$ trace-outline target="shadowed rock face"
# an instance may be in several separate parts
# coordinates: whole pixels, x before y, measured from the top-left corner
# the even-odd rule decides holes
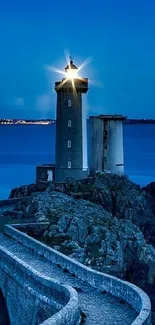
[[[151,183],[144,187],[143,186],[143,190],[150,194],[151,196],[155,198],[155,182],[151,182]]]
[[[65,185],[63,189],[64,193],[56,192],[54,186],[46,192],[36,196],[23,203],[19,203],[15,209],[22,210],[24,218],[37,222],[50,221],[50,226],[39,239],[58,250],[95,269],[124,278],[136,283],[142,287],[148,284],[153,284],[155,275],[154,265],[155,255],[155,251],[151,244],[154,240],[152,234],[154,233],[155,221],[153,205],[154,199],[138,186],[126,178],[115,175],[107,174],[80,181],[70,182]]]

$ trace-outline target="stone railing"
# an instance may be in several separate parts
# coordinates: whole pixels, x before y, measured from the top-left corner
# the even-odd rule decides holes
[[[129,304],[137,311],[138,315],[132,325],[151,325],[151,305],[150,300],[146,293],[135,285],[112,276],[93,270],[78,262],[53,249],[29,236],[26,234],[21,232],[22,227],[29,229],[30,225],[23,224],[25,225],[11,225],[13,226],[5,225],[5,233],[9,236],[15,239],[41,256],[42,256],[65,269],[79,278],[101,291],[105,291],[120,299],[122,299]]]
[[[41,303],[46,306],[53,311],[53,309],[58,312],[40,324],[41,325],[75,325],[79,324],[80,320],[80,314],[78,306],[78,295],[76,291],[71,287],[67,285],[63,285],[53,279],[42,274],[35,270],[27,264],[10,252],[6,249],[0,245],[0,267],[5,273],[16,281],[20,285],[23,290],[27,290],[38,302],[35,304],[34,309],[33,325],[36,323],[37,310],[38,310]]]

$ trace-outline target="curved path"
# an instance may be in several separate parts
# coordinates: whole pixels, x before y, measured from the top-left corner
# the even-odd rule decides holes
[[[9,237],[4,234],[0,234],[0,247],[5,248],[11,253],[12,253],[17,257],[30,266],[35,270],[39,271],[39,273],[45,275],[50,276],[61,283],[70,285],[76,289],[78,293],[79,297],[79,305],[80,309],[85,315],[83,324],[88,325],[125,325],[132,324],[135,319],[137,315],[136,311],[132,307],[125,303],[123,303],[116,298],[111,295],[107,293],[100,293],[94,288],[90,285],[84,282],[76,277],[71,275],[69,272],[65,272],[62,268],[55,265],[55,264],[24,246],[15,240]]]

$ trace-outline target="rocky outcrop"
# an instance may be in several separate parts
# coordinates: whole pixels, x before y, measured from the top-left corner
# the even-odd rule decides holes
[[[82,182],[67,183],[63,190],[66,194],[54,191],[53,188],[28,200],[26,205],[17,205],[16,209],[21,209],[26,219],[36,222],[50,221],[50,225],[43,235],[41,240],[56,249],[95,269],[124,278],[136,283],[142,287],[147,284],[153,284],[155,275],[154,268],[155,250],[146,239],[142,231],[153,216],[153,212],[149,201],[145,192],[136,185],[124,177],[119,177],[115,175],[102,175],[95,178],[86,180]]]
[[[16,221],[39,222],[50,221],[50,226],[40,234],[34,233],[34,237],[77,260],[97,270],[123,278],[135,283],[149,292],[153,303],[155,288],[155,197],[154,191],[155,189],[155,183],[151,183],[146,188],[142,188],[130,181],[127,177],[109,174],[99,175],[79,181],[73,181],[63,184],[49,184],[48,189],[44,188],[45,192],[37,195],[38,189],[33,185],[28,187],[29,194],[25,192],[25,187],[17,188],[12,195],[17,197],[31,194],[35,192],[32,196],[18,203],[13,211],[9,212]]]
[[[42,183],[44,184],[32,184],[20,186],[12,189],[10,194],[9,199],[11,198],[26,197],[32,194],[32,193],[41,192],[45,191],[47,188],[47,183]]]
[[[64,189],[64,193],[72,196],[78,198],[82,198],[88,200],[92,202],[100,205],[110,212],[115,217],[119,219],[124,219],[129,220],[140,228],[144,235],[146,240],[151,243],[155,244],[155,199],[145,191],[138,185],[129,180],[126,176],[121,176],[110,174],[106,174],[86,179],[81,182],[71,182],[67,184]]]

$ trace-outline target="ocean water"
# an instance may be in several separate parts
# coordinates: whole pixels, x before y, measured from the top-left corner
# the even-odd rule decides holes
[[[125,173],[129,176],[131,180],[143,186],[155,180],[155,124],[148,124],[150,125],[144,124],[138,125],[124,125],[124,149],[125,169]]]
[[[18,186],[35,182],[35,168],[37,164],[54,162],[55,156],[54,154],[55,150],[54,143],[55,145],[55,125],[0,125],[0,199],[7,198],[12,188]],[[125,172],[130,178],[130,179],[143,186],[150,182],[155,180],[155,125],[144,125],[124,125],[124,146],[125,168]]]

